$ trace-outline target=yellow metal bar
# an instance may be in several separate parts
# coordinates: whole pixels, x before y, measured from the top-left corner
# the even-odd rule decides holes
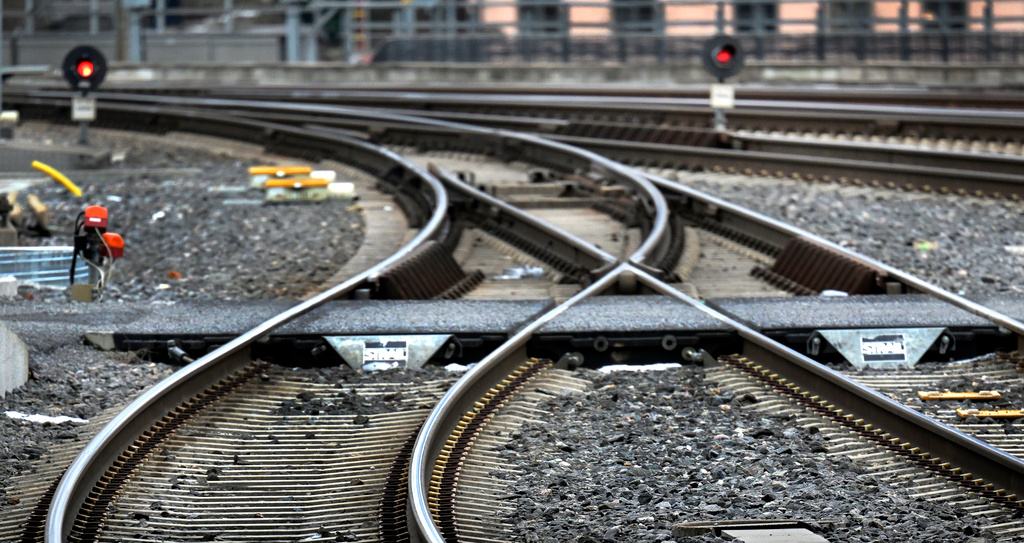
[[[943,392],[931,391],[919,391],[918,396],[923,400],[975,400],[979,401],[986,400],[995,400],[1001,398],[1001,394],[996,391]]]
[[[282,187],[297,189],[315,187],[326,187],[331,183],[325,179],[307,178],[287,178],[283,179],[271,179],[265,182],[265,188]]]
[[[284,176],[309,174],[313,171],[311,167],[307,166],[254,166],[249,168],[249,175],[264,175],[284,177]]]
[[[1024,417],[1024,412],[1018,409],[1008,410],[983,410],[958,408],[956,411],[961,418],[966,418],[973,415],[979,418],[999,418],[1012,419]]]
[[[65,176],[50,166],[47,165],[38,161],[33,161],[31,166],[42,171],[65,186],[67,189],[77,197],[82,197],[82,190]]]

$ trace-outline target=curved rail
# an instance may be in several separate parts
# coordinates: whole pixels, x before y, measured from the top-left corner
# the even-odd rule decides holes
[[[352,138],[320,135],[321,142],[348,148],[352,153],[369,154],[401,167],[424,183],[432,193],[434,209],[429,221],[414,239],[389,258],[356,276],[270,319],[198,360],[146,391],[121,412],[90,441],[70,466],[58,485],[47,516],[44,540],[48,543],[62,543],[70,533],[78,507],[109,464],[155,419],[180,403],[181,399],[205,388],[211,380],[227,375],[248,362],[247,347],[277,327],[355,289],[373,275],[407,255],[417,246],[437,235],[445,222],[448,202],[444,187],[434,176],[391,152]],[[308,137],[304,132],[291,127],[275,126],[244,119],[224,118],[216,119],[220,122],[261,130],[270,129],[283,133],[293,133]],[[174,113],[164,111],[165,116]]]
[[[928,294],[997,324],[1016,334],[1019,338],[1024,335],[1024,323],[899,270],[801,229],[747,209],[681,184],[648,174],[648,179],[662,190],[675,193],[698,202],[707,209],[713,209],[720,213],[727,213],[743,220],[769,228],[774,231],[796,238],[802,238],[838,251],[869,266],[883,271],[907,286],[924,293]]]
[[[1024,491],[1024,461],[926,416],[812,360],[686,295],[629,263],[623,263],[589,287],[528,325],[469,371],[445,395],[427,418],[415,443],[410,463],[409,496],[412,515],[421,540],[430,543],[444,543],[445,539],[433,519],[427,497],[434,463],[450,431],[464,411],[491,386],[519,363],[523,357],[518,356],[534,333],[583,299],[599,294],[623,278],[635,279],[662,295],[673,298],[694,308],[732,328],[744,341],[744,354],[767,366],[791,383],[825,397],[838,408],[868,420],[875,426],[926,449],[946,462],[970,467],[974,475],[1000,487],[1014,491]]]
[[[499,199],[473,187],[434,165],[430,164],[427,170],[444,183],[449,189],[465,195],[499,213],[522,225],[524,229],[535,232],[557,246],[551,249],[559,253],[571,252],[595,276],[601,275],[609,270],[619,260],[613,255],[600,249],[565,231],[552,227],[547,223]]]
[[[465,145],[470,145],[488,154],[500,156],[512,149],[535,152],[532,157],[536,162],[564,170],[569,164],[606,173],[629,190],[641,203],[651,218],[651,226],[646,239],[628,259],[639,265],[658,261],[668,252],[671,241],[669,222],[669,209],[663,196],[649,181],[633,169],[588,150],[528,134],[398,114],[386,114],[373,110],[309,104],[287,104],[248,100],[237,100],[198,98],[187,99],[157,96],[130,96],[100,93],[98,104],[99,109],[126,110],[142,107],[126,104],[160,104],[194,108],[215,108],[217,112],[227,111],[254,117],[266,111],[289,114],[311,114],[321,117],[357,119],[372,131],[385,126],[429,127],[440,138],[448,137],[457,139]],[[53,104],[57,97],[66,97],[67,93],[47,92],[35,92],[17,96],[14,100]]]

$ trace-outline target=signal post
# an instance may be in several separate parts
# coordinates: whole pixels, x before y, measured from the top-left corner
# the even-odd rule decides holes
[[[90,91],[97,90],[104,79],[107,71],[107,65],[104,55],[97,49],[91,46],[78,46],[71,50],[65,57],[62,63],[62,70],[65,79],[74,91],[80,91],[81,95],[72,97],[71,120],[80,122],[80,135],[79,144],[88,145],[88,123],[95,120],[96,114],[96,98],[89,96]]]
[[[710,104],[714,111],[713,125],[716,130],[724,133],[727,128],[727,121],[724,110],[735,108],[735,90],[733,85],[724,83],[726,79],[739,73],[743,66],[744,57],[738,42],[735,38],[725,35],[718,35],[705,42],[702,55],[702,61],[707,71],[718,80],[718,84],[712,84],[710,92]]]

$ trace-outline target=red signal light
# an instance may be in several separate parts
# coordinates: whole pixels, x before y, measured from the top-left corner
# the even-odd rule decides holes
[[[78,63],[76,68],[77,72],[80,76],[84,78],[88,78],[92,76],[95,71],[95,67],[93,63],[89,60],[83,60]]]
[[[718,49],[715,53],[715,60],[718,64],[722,65],[726,65],[730,63],[735,56],[735,49],[727,45]]]

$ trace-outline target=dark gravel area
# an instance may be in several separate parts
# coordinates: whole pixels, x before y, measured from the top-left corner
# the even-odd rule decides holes
[[[29,239],[30,245],[70,245],[76,215],[88,205],[103,205],[110,211],[110,231],[120,233],[125,239],[125,257],[118,262],[98,309],[117,314],[120,302],[149,303],[252,299],[297,299],[331,276],[355,252],[362,240],[362,219],[352,202],[339,200],[307,205],[233,205],[230,200],[261,198],[258,192],[220,192],[216,186],[248,186],[248,166],[266,162],[249,148],[207,140],[168,147],[166,139],[93,129],[89,137],[94,145],[123,155],[108,180],[77,182],[84,194],[78,199],[55,182],[30,190],[49,207],[52,238]],[[75,442],[76,448],[84,444],[73,423],[42,424],[12,419],[2,414],[6,411],[90,419],[109,407],[123,404],[142,390],[173,372],[177,368],[152,362],[133,354],[100,352],[83,345],[79,329],[28,335],[15,323],[29,347],[31,376],[27,385],[0,398],[0,516],[11,475],[25,469],[47,449]],[[34,308],[46,313],[78,312],[82,304],[63,305],[70,302],[65,289],[21,287],[15,299],[0,299],[0,305]],[[18,130],[19,137],[54,145],[71,144],[77,140],[77,128],[28,122]]]
[[[743,183],[715,181],[722,177],[708,176],[693,187],[791,224],[894,267],[918,276],[947,290],[970,298],[1024,292],[1024,202],[913,192],[904,192],[825,184],[767,181]]]
[[[353,255],[363,239],[361,214],[350,200],[333,200],[312,204],[260,205],[261,191],[220,191],[221,187],[248,187],[248,167],[267,161],[251,154],[240,155],[231,148],[166,148],[166,141],[149,137],[133,138],[124,133],[93,131],[90,138],[95,146],[125,154],[116,170],[142,170],[137,173],[113,176],[111,181],[82,181],[83,196],[79,199],[54,182],[33,190],[50,209],[54,237],[35,240],[42,245],[70,245],[76,215],[88,205],[106,206],[110,217],[109,231],[121,234],[125,241],[125,257],[119,260],[103,296],[106,301],[163,301],[201,299],[230,300],[239,299],[298,298],[325,281]],[[56,142],[73,141],[73,131],[65,127],[29,124],[25,136]],[[66,301],[65,290],[41,296]]]
[[[77,423],[50,424],[16,420],[2,414],[8,411],[57,417],[66,416],[88,420],[105,410],[122,404],[150,385],[171,374],[177,368],[143,360],[132,353],[107,353],[83,347],[78,337],[70,336],[64,344],[39,347],[30,343],[30,378],[26,385],[0,399],[0,517],[6,504],[8,480],[17,473],[31,468],[32,463],[48,450],[64,447],[82,448],[89,438],[79,435]]]
[[[861,474],[857,467],[844,457],[826,458],[824,453],[828,438],[814,429],[801,428],[787,415],[752,418],[741,407],[757,401],[751,394],[736,396],[705,380],[703,368],[690,366],[662,372],[605,374],[587,371],[595,386],[581,395],[563,395],[540,406],[555,413],[547,422],[526,424],[512,436],[518,439],[503,452],[502,460],[524,473],[508,485],[516,509],[511,518],[518,541],[605,542],[726,541],[713,535],[685,536],[678,525],[691,522],[738,519],[801,519],[821,522],[815,529],[832,543],[889,541],[982,543],[979,529],[984,520],[971,518],[963,509],[909,498],[906,490]]]

